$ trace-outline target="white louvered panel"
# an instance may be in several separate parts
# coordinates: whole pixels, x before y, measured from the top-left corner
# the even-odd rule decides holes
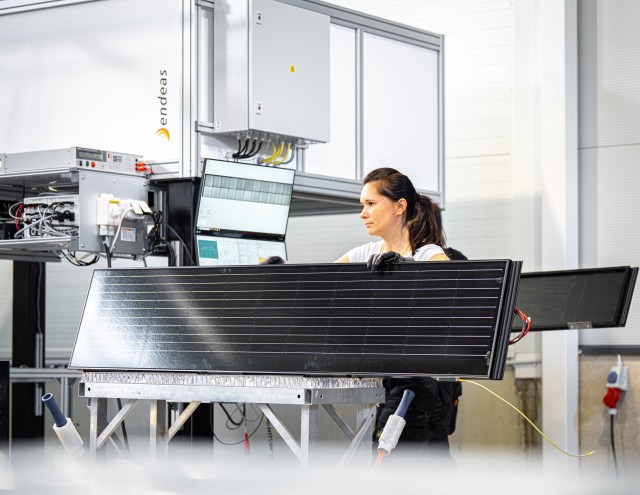
[[[485,156],[454,159],[450,158],[447,162],[447,184],[451,183],[456,185],[447,188],[447,209],[442,216],[449,244],[474,259],[495,258],[509,258],[511,253],[511,234],[512,214],[510,164],[510,154]]]
[[[483,101],[473,98],[466,102],[461,101],[463,98],[454,101],[447,107],[446,111],[447,125],[453,128],[460,122],[469,121],[476,122],[500,119],[506,119],[510,120],[511,110],[511,100],[504,97],[504,92],[489,92],[489,96],[493,96],[493,100],[491,105],[487,105],[487,100]],[[459,91],[461,97],[465,92]],[[471,121],[469,115],[473,116]],[[477,94],[477,91],[472,92]]]
[[[470,46],[478,49],[482,48],[505,47],[505,40],[510,40],[511,26],[507,24],[505,27],[488,30],[484,30],[479,34],[475,31],[455,33],[455,36],[447,36],[445,39],[445,46],[447,58],[460,51],[469,50]]]
[[[580,2],[580,106],[581,110],[580,147],[609,146],[623,144],[640,143],[640,60],[638,55],[640,47],[640,3],[635,0],[601,0],[597,2]]]
[[[496,63],[488,60],[485,64],[472,67],[465,66],[457,68],[447,68],[445,77],[451,80],[447,85],[453,88],[466,87],[474,87],[495,84],[500,85],[506,81],[510,81],[510,75],[511,65],[502,63]]]
[[[447,70],[454,70],[462,68],[470,68],[483,67],[489,64],[493,66],[502,65],[510,66],[510,50],[509,46],[501,45],[486,47],[472,45],[473,48],[468,47],[453,51],[446,44],[446,58]]]
[[[3,294],[0,298],[0,360],[11,358],[12,344],[12,320],[13,288],[13,270],[12,261],[0,260],[0,294]]]
[[[447,144],[450,148],[447,153],[447,166],[449,159],[456,157],[484,156],[510,153],[510,119],[503,118],[501,119],[480,119],[476,121],[467,121],[447,126],[448,135]],[[447,187],[456,187],[454,183],[447,178]]]

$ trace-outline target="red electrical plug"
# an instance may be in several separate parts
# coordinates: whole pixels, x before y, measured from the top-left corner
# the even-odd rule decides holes
[[[617,405],[620,399],[621,395],[621,390],[617,388],[607,388],[607,394],[603,397],[603,402],[608,409],[609,407],[609,414],[616,414],[617,410]]]
[[[616,365],[611,368],[607,378],[607,394],[603,397],[603,402],[608,409],[611,415],[615,415],[617,412],[617,406],[622,396],[622,392],[627,390],[628,386],[628,373],[627,368],[623,363],[620,355],[618,355],[618,361]]]

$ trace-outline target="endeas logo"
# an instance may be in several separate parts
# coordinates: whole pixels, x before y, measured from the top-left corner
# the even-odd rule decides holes
[[[158,98],[160,105],[160,117],[159,121],[162,127],[160,127],[156,132],[157,137],[165,137],[169,142],[170,138],[170,133],[168,129],[168,120],[167,113],[168,99],[167,95],[168,91],[167,87],[168,85],[168,78],[167,80],[168,70],[160,70],[160,94]]]

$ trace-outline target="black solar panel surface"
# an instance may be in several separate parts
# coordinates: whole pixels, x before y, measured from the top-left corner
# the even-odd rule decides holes
[[[215,373],[283,373],[363,376],[368,375],[486,376],[489,372],[490,358],[494,348],[509,261],[485,262],[401,263],[383,275],[371,274],[360,264],[285,265],[147,269],[115,269],[95,271],[70,364],[74,368],[84,369],[193,371]]]
[[[517,303],[518,307],[531,317],[531,331],[568,329],[571,323],[587,322],[594,328],[625,326],[634,289],[638,269],[629,267],[611,267],[603,268],[545,272],[525,273],[521,274]],[[516,320],[514,329],[519,331],[520,321]]]

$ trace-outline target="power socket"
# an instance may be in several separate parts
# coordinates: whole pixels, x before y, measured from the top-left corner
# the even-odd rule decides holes
[[[620,356],[618,356],[618,361],[616,365],[612,367],[607,377],[607,388],[617,388],[623,391],[628,391],[628,368],[624,365]]]

